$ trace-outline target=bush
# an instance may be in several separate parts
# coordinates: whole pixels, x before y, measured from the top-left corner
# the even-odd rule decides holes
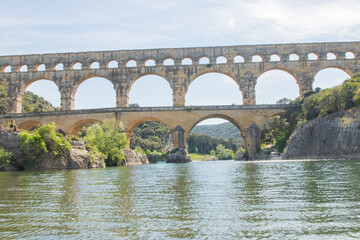
[[[97,156],[102,156],[105,160],[106,166],[120,166],[124,158],[123,154],[120,152],[126,147],[127,143],[126,135],[125,134],[120,127],[115,127],[115,119],[107,119],[100,123],[95,123],[86,128],[85,133],[84,141],[88,150],[93,153]]]
[[[12,156],[12,152],[8,152],[3,149],[0,149],[0,168],[6,167],[10,166],[11,156]]]

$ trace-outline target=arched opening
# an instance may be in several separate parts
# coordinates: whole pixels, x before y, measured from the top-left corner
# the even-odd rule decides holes
[[[298,54],[292,53],[294,54],[290,54],[289,57],[289,61],[298,61],[300,58]]]
[[[234,58],[234,63],[244,63],[245,60],[244,59],[242,56],[237,56],[235,57]]]
[[[345,58],[348,59],[354,59],[355,58],[355,54],[352,52],[346,52],[345,54]]]
[[[167,80],[162,77],[153,74],[149,74],[136,79],[131,88],[129,95],[129,104],[137,104],[142,107],[155,106],[173,106],[172,98],[173,100],[172,94],[172,90]]]
[[[26,65],[22,65],[19,69],[20,72],[28,72],[28,66]]]
[[[313,90],[316,91],[323,89],[330,88],[339,85],[341,85],[345,80],[350,78],[350,75],[343,70],[338,68],[333,67],[331,68],[327,68],[320,71],[316,74],[314,79],[313,86]]]
[[[252,62],[262,62],[263,60],[263,58],[259,55],[254,55],[252,58]]]
[[[169,58],[165,60],[164,60],[163,64],[165,65],[163,66],[173,66],[174,64],[174,60],[170,58]]]
[[[37,121],[31,120],[27,121],[26,121],[18,125],[18,129],[23,130],[29,131],[34,129],[40,125],[41,125],[41,123]]]
[[[37,66],[36,69],[38,71],[46,71],[46,67],[45,64],[41,64]]]
[[[181,63],[183,65],[192,65],[192,60],[189,58],[184,58]]]
[[[118,68],[118,62],[114,60],[113,60],[109,62],[107,66],[109,68]]]
[[[32,112],[42,112],[59,110],[61,97],[57,85],[53,82],[49,80],[45,79],[40,79],[32,82],[26,85],[23,89],[23,95],[21,100],[22,110],[23,113]]]
[[[186,105],[231,105],[235,104],[240,105],[242,104],[242,94],[240,90],[238,85],[235,80],[224,74],[211,72],[202,75],[198,77],[191,82],[186,95]]]
[[[139,122],[137,126],[133,128],[131,132],[128,133],[128,137],[130,137],[130,148],[142,152],[147,153],[147,154],[156,152],[159,153],[173,150],[172,149],[172,142],[170,129],[163,123],[159,121],[155,120],[148,120],[144,119],[143,121]]]
[[[308,60],[318,60],[318,55],[315,53],[309,53],[308,56]]]
[[[90,66],[91,69],[99,69],[100,67],[100,66],[99,62],[92,62]]]
[[[104,78],[100,77],[92,77],[81,81],[77,87],[75,87],[76,91],[75,96],[75,102],[74,109],[83,109],[104,108],[110,108],[116,106],[116,93],[113,86],[112,82]]]
[[[148,59],[150,60],[145,61],[145,66],[155,66],[156,64],[154,60],[152,59]]]
[[[241,149],[244,149],[245,144],[239,127],[235,121],[227,116],[217,115],[212,115],[204,118],[200,119],[192,129],[187,140],[187,149],[191,156],[192,160],[215,160],[213,159],[225,160],[234,159],[235,153]]]
[[[210,63],[210,59],[207,57],[203,57],[199,59],[199,64],[209,64]]]
[[[54,70],[59,71],[64,70],[64,65],[61,63],[59,63],[54,66]]]
[[[255,87],[256,99],[256,104],[273,104],[281,102],[280,100],[290,99],[293,100],[300,95],[299,91],[299,87],[296,80],[293,75],[289,73],[282,70],[271,70],[262,74],[258,79]]]
[[[227,59],[223,56],[221,56],[216,59],[216,64],[223,64],[227,63]]]
[[[84,119],[77,122],[73,125],[71,127],[68,131],[67,136],[70,136],[77,135],[84,126],[97,122],[102,122],[96,119]]]
[[[82,68],[82,64],[79,62],[77,62],[73,64],[72,67],[73,70],[81,70]]]
[[[3,72],[6,73],[11,73],[12,71],[12,69],[10,65],[6,66],[5,65]]]
[[[270,61],[275,62],[279,62],[281,59],[279,55],[275,54],[274,54],[270,56]]]
[[[337,58],[336,54],[332,52],[328,52],[330,53],[327,53],[327,60],[336,60]]]
[[[126,63],[126,67],[136,67],[137,65],[136,61],[134,60],[130,60]]]

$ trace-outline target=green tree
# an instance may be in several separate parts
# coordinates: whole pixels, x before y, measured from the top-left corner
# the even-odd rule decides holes
[[[115,119],[107,119],[100,123],[95,123],[91,125],[85,129],[85,134],[84,141],[88,150],[103,157],[107,166],[112,166],[121,165],[124,158],[122,151],[127,145],[127,141],[126,136],[121,127],[115,125]]]
[[[43,112],[60,110],[60,108],[59,107],[55,107],[49,102],[43,98],[35,94],[30,91],[26,91],[22,99],[22,112],[26,113],[33,112]]]
[[[4,86],[1,83],[0,88],[0,114],[6,114],[7,106],[7,92]]]

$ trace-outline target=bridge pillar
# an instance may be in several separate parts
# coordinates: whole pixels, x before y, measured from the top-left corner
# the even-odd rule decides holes
[[[21,104],[23,95],[20,90],[21,86],[13,84],[11,85],[10,85],[7,93],[8,95],[8,113],[21,113],[22,111],[22,106]]]
[[[255,105],[256,103],[255,89],[256,79],[255,77],[238,77],[237,79],[239,83],[240,89],[241,93],[242,91],[243,99],[243,105]]]
[[[72,86],[61,85],[60,87],[59,85],[59,89],[61,96],[61,101],[60,106],[61,110],[73,110],[74,108],[74,96],[75,94]]]
[[[116,107],[120,108],[121,107],[129,107],[129,96],[128,96],[130,89],[127,85],[127,84],[123,82],[119,83],[120,82],[115,82],[114,84],[114,88],[116,92]]]
[[[249,159],[253,159],[255,155],[257,150],[260,149],[261,131],[259,127],[254,123],[253,123],[247,128],[246,141],[246,146],[249,157]]]
[[[181,126],[177,125],[172,132],[173,144],[173,148],[176,149],[185,149],[185,135],[184,137],[185,131]]]
[[[298,83],[300,90],[300,98],[302,99],[305,97],[306,93],[313,91],[312,85],[314,81],[315,75],[317,73],[302,73],[298,78],[299,83]]]
[[[185,106],[185,95],[184,93],[180,91],[175,91],[177,92],[173,92],[173,106]]]

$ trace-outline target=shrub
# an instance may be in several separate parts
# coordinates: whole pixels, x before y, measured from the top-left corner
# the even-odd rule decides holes
[[[12,152],[8,152],[3,149],[0,149],[0,168],[10,166],[11,156],[12,156]]]

